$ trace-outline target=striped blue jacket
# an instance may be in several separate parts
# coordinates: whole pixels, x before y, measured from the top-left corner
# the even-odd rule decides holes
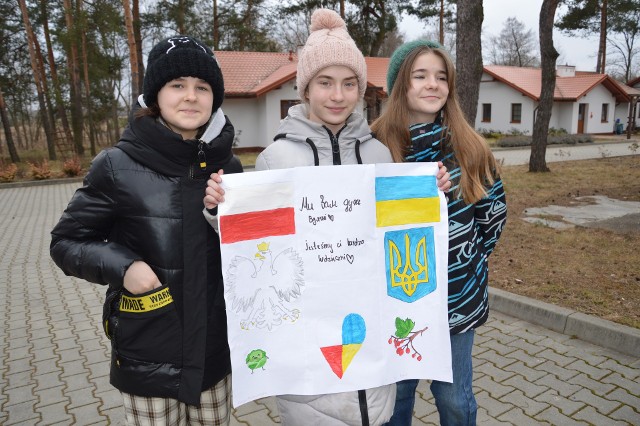
[[[491,187],[487,187],[487,196],[473,204],[468,204],[454,195],[460,182],[461,170],[452,151],[442,140],[443,128],[438,120],[434,123],[419,124],[409,127],[412,142],[410,154],[404,159],[408,162],[433,162],[442,161],[450,173],[452,184],[451,190],[447,193],[449,228],[448,277],[448,309],[450,332],[456,334],[478,327],[486,321],[488,314],[488,258],[496,245],[506,221],[507,211],[505,194],[501,178],[497,178]]]

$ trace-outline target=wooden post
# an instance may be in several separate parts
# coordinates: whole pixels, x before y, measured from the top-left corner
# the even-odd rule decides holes
[[[628,119],[627,131],[627,135],[626,139],[629,140],[631,136],[632,122],[633,124],[635,107],[638,101],[637,96],[632,95],[630,98],[629,112]]]

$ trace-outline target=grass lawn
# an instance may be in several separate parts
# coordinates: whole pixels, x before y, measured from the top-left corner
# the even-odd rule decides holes
[[[551,173],[529,173],[526,166],[503,167],[503,176],[507,194],[508,222],[501,238],[490,260],[490,284],[501,289],[640,329],[640,228],[630,229],[623,233],[582,227],[560,230],[526,222],[522,219],[525,208],[553,205],[569,205],[576,196],[603,195],[623,201],[640,201],[640,158],[636,156],[553,163],[549,164]]]

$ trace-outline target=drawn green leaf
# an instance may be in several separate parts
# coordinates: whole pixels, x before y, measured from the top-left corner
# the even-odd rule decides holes
[[[396,334],[395,332],[396,337],[400,338],[404,338],[408,336],[415,326],[415,322],[408,318],[404,320],[398,317],[397,317],[395,321],[396,329]]]

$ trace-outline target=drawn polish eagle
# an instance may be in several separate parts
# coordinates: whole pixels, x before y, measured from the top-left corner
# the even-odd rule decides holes
[[[293,248],[287,248],[274,256],[270,248],[270,243],[263,242],[257,245],[258,250],[253,259],[242,256],[236,256],[232,258],[227,269],[225,285],[226,300],[231,301],[230,306],[236,313],[249,312],[247,317],[240,322],[241,328],[247,330],[254,328],[270,330],[284,321],[294,322],[300,317],[299,309],[290,309],[291,301],[300,296],[304,286],[304,273],[302,259]]]

